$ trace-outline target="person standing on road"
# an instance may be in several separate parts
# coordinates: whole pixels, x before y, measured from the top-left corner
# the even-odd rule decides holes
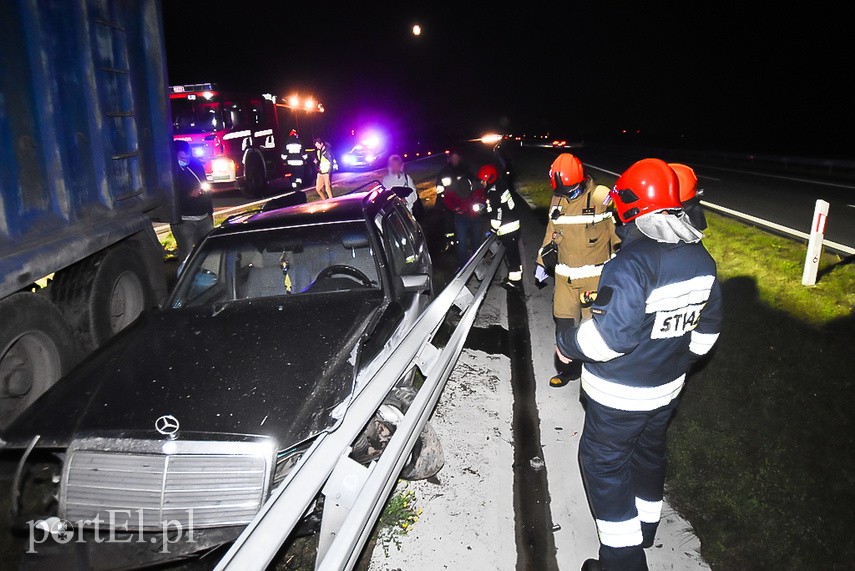
[[[522,292],[522,266],[518,240],[520,232],[520,220],[515,209],[515,202],[512,192],[505,179],[501,177],[497,168],[491,164],[481,166],[477,173],[477,177],[483,184],[486,189],[486,207],[491,229],[498,236],[505,248],[505,259],[508,264],[508,277],[501,285],[507,289]]]
[[[446,202],[446,192],[452,192],[463,195],[468,195],[475,186],[477,180],[471,172],[467,164],[463,162],[460,152],[456,149],[452,149],[448,155],[447,163],[436,177],[436,205],[442,213],[446,244],[443,250],[446,251],[461,240],[460,235],[456,236],[455,214]],[[461,250],[458,246],[458,254]]]
[[[404,166],[402,158],[398,154],[394,154],[389,157],[387,162],[388,172],[382,180],[382,184],[385,188],[390,189],[397,188],[402,190],[400,196],[405,202],[410,211],[414,213],[414,208],[419,200],[415,184],[411,176],[404,172]],[[404,189],[408,189],[411,191],[404,196]]]
[[[319,138],[315,138],[314,143],[316,151],[316,163],[317,167],[316,192],[322,200],[333,198],[331,187],[331,175],[334,165],[334,160],[330,145],[326,142]]]
[[[192,157],[190,145],[185,141],[174,141],[173,147],[178,166],[174,168],[174,181],[176,194],[178,195],[180,222],[169,226],[177,242],[179,262],[185,261],[194,247],[213,227],[213,207],[210,192],[210,185],[207,180],[203,165],[199,161]]]
[[[595,184],[592,178],[586,175],[581,160],[569,153],[562,153],[553,161],[549,174],[554,195],[551,202],[545,237],[537,258],[536,281],[542,285],[550,274],[554,275],[553,314],[557,328],[577,327],[591,316],[590,307],[597,294],[599,278],[604,266],[612,257],[620,242],[615,232],[614,218],[603,202],[608,196],[608,188]],[[581,378],[581,363],[564,364],[556,359],[556,373],[549,381],[551,387],[562,387]]]
[[[292,129],[289,134],[284,146],[284,152],[281,156],[292,176],[292,187],[297,188],[302,186],[306,175],[306,169],[308,156],[305,151],[303,143],[295,129]]]
[[[690,224],[680,202],[678,175],[661,159],[643,159],[622,174],[610,194],[623,225],[618,231],[623,240],[619,253],[603,268],[598,294],[592,306],[593,317],[577,328],[559,327],[556,354],[564,362],[584,362],[581,385],[586,404],[586,415],[578,453],[588,500],[596,521],[600,541],[599,560],[586,560],[582,570],[630,571],[647,570],[644,548],[652,546],[661,514],[666,466],[666,432],[691,365],[711,350],[719,335],[722,319],[722,300],[714,261],[700,242],[703,235]]]
[[[462,176],[446,188],[443,197],[445,207],[453,213],[455,241],[458,260],[458,268],[462,267],[485,239],[485,232],[482,217],[485,209],[486,193],[479,181],[473,185],[472,179]]]
[[[685,212],[693,226],[698,230],[703,231],[708,227],[702,205],[700,203],[700,197],[702,192],[697,189],[698,177],[692,168],[686,165],[678,163],[669,163],[669,166],[674,170],[678,177],[680,190],[680,198]]]

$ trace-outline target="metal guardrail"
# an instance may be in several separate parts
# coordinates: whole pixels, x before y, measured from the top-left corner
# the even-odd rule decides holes
[[[810,237],[809,233],[801,231],[770,221],[732,209],[702,200],[701,203],[704,207],[709,209],[779,233],[807,241]],[[823,240],[823,246],[831,250],[847,255],[855,255],[855,248],[836,242],[829,240]]]
[[[481,246],[463,268],[422,314],[373,376],[354,397],[336,428],[318,436],[311,446],[217,565],[216,571],[265,570],[320,493],[325,497],[320,543],[316,569],[331,570],[352,569],[420,433],[434,409],[501,260],[504,249],[492,235]],[[425,377],[425,381],[380,458],[366,467],[349,458],[352,444],[381,405],[392,387],[414,367],[418,367]],[[431,342],[454,305],[464,313],[443,349],[436,348]],[[479,283],[474,295],[466,284],[473,278]]]
[[[701,204],[705,207],[728,216],[780,233],[793,238],[802,239],[806,241],[810,238],[809,233],[801,231],[770,221],[710,202],[702,200]],[[829,249],[845,255],[855,255],[855,248],[847,245],[829,240],[823,240],[823,246]],[[587,166],[614,176],[620,176],[620,173],[608,170],[589,163],[583,163]]]

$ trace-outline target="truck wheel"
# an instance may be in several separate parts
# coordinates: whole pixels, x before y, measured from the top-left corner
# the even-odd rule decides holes
[[[263,195],[267,185],[263,163],[256,155],[250,155],[247,159],[245,170],[244,192],[248,197],[255,198]]]
[[[12,295],[0,302],[0,426],[6,426],[22,411],[31,404],[76,363],[78,352],[70,329],[57,307],[41,294],[24,292]]]
[[[60,308],[76,334],[83,349],[89,353],[132,322],[146,309],[155,305],[154,296],[145,273],[145,265],[136,249],[120,245],[82,261],[58,273],[49,288],[52,298]]]

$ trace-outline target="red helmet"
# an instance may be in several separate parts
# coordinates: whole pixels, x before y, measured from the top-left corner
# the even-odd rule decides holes
[[[494,184],[498,179],[498,171],[494,165],[490,164],[485,164],[479,168],[477,174],[477,178],[482,181],[487,186]]]
[[[695,197],[697,193],[697,185],[698,179],[696,174],[692,168],[686,165],[678,163],[669,163],[669,166],[674,170],[678,177],[679,181],[680,200],[684,203],[689,200]]]
[[[648,158],[640,160],[628,168],[618,179],[610,195],[615,204],[618,216],[625,224],[641,215],[663,210],[673,210],[682,208],[679,192],[679,180],[676,173],[667,163],[659,159]]]
[[[549,176],[551,185],[554,192],[558,194],[567,195],[575,194],[574,198],[581,194],[581,183],[585,181],[586,177],[582,163],[578,158],[569,153],[562,153],[555,160],[550,167]]]

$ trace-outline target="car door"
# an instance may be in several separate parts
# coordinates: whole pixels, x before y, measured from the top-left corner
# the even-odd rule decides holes
[[[405,309],[410,318],[417,317],[432,300],[432,285],[430,273],[430,259],[425,260],[423,253],[419,251],[417,240],[413,234],[411,226],[408,226],[406,219],[398,209],[392,207],[384,217],[383,224],[383,231],[385,246],[391,267],[393,280],[407,276],[428,275],[428,289],[422,292],[407,292],[402,290],[397,293],[399,302]]]
[[[395,207],[395,211],[399,214],[404,225],[408,233],[412,238],[412,242],[415,252],[419,259],[419,272],[429,276],[432,284],[433,275],[432,268],[432,261],[430,256],[426,238],[420,225],[415,219],[413,215],[409,209],[399,203]]]

